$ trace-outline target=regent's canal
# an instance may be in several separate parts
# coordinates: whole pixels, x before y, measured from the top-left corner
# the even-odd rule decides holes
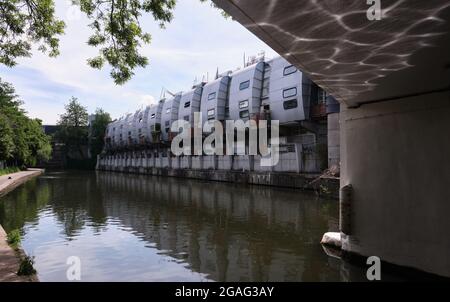
[[[80,257],[82,281],[328,281],[345,281],[364,280],[365,273],[359,269],[325,254],[319,242],[324,231],[336,231],[338,223],[338,201],[320,199],[314,195],[295,190],[157,177],[101,172],[72,172],[50,172],[23,185],[0,200],[0,224],[7,230],[20,229],[22,236],[22,246],[26,253],[35,257],[35,265],[40,281],[66,281],[67,257],[74,256]]]

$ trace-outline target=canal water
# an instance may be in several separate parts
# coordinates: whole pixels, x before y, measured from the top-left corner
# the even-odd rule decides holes
[[[103,172],[50,172],[23,185],[0,200],[0,223],[7,232],[18,228],[22,235],[22,247],[28,255],[34,256],[35,265],[40,281],[67,281],[68,258],[75,255],[80,261],[81,281],[345,281],[364,280],[365,272],[326,254],[319,242],[324,232],[338,230],[338,203],[334,200],[323,200],[312,194],[308,194],[295,190],[170,178]]]

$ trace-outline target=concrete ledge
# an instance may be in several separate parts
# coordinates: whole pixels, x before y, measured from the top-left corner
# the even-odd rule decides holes
[[[4,196],[15,188],[19,186],[24,183],[30,179],[40,175],[44,173],[45,170],[41,169],[28,169],[27,171],[23,171],[11,174],[0,176],[0,197]]]
[[[99,166],[97,170],[116,172],[160,176],[197,179],[202,180],[237,183],[292,188],[317,192],[318,195],[329,198],[338,199],[339,195],[339,178],[320,178],[315,174],[302,174],[294,173],[272,172],[241,171],[225,170],[204,170],[182,169],[131,167],[117,167],[111,168]]]

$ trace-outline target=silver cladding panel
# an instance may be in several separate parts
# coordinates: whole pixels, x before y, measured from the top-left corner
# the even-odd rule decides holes
[[[137,138],[139,143],[141,143],[146,144],[150,142],[150,134],[148,131],[148,118],[151,106],[147,106],[143,112],[141,118],[142,120],[138,123],[137,127],[138,133]]]
[[[263,74],[265,63],[260,61],[259,63],[249,66],[244,69],[235,72],[231,74],[232,80],[231,78],[229,101],[229,105],[230,119],[235,120],[242,119],[240,116],[240,111],[248,110],[250,115],[255,114],[260,112],[261,95]],[[248,88],[240,90],[240,84],[247,81],[250,82]],[[239,108],[239,103],[248,100],[248,108]]]
[[[302,97],[302,71],[297,70],[293,73],[284,76],[284,69],[293,65],[280,56],[267,62],[271,67],[271,72],[269,86],[269,98],[271,114],[271,119],[280,121],[280,124],[292,123],[298,121],[305,120],[305,112]],[[284,106],[284,102],[295,100],[297,100],[297,108],[285,109]],[[284,97],[283,92],[291,88],[296,88],[296,96]]]
[[[152,105],[149,112],[148,119],[148,129],[146,130],[148,135],[149,135],[149,142],[153,144],[153,140],[152,131],[154,131],[156,123],[161,125],[161,119],[162,111],[165,100],[163,99],[159,101],[157,105]]]
[[[132,120],[134,115],[130,113],[120,120],[119,126],[119,130],[117,131],[118,145],[119,148],[128,146],[128,134],[131,129]]]
[[[117,121],[113,121],[107,125],[107,127],[105,135],[105,144],[109,139],[109,145],[106,146],[109,148],[114,148],[114,136],[115,130],[112,130],[116,128],[115,127]]]
[[[115,130],[113,130],[113,135],[114,139],[113,148],[116,149],[120,147],[120,142],[121,126],[123,122],[123,116],[116,121],[114,126]]]
[[[120,147],[120,142],[121,126],[123,122],[123,117],[122,117],[115,122],[113,128],[113,135],[114,139],[113,148],[116,149]],[[115,127],[115,131],[114,129]]]
[[[270,64],[270,82],[264,85],[269,89],[268,98],[270,106],[272,119],[279,120],[282,125],[307,119],[308,99],[303,99],[302,82],[307,78],[299,71],[285,76],[283,73],[285,68],[292,64],[280,57],[270,60],[266,63],[260,62],[233,73],[229,76],[224,76],[203,86],[203,88],[197,88],[184,94],[180,93],[167,100],[161,100],[158,104],[147,108],[139,114],[144,118],[142,123],[137,122],[141,117],[129,114],[112,123],[108,127],[109,131],[108,135],[111,139],[111,146],[114,150],[128,145],[129,130],[131,131],[134,144],[139,141],[139,128],[147,143],[152,143],[152,132],[156,124],[160,124],[162,133],[161,139],[168,142],[169,137],[166,128],[170,128],[171,124],[178,119],[183,119],[186,115],[192,121],[194,112],[201,111],[203,123],[207,121],[207,112],[211,109],[215,110],[214,118],[218,120],[233,119],[240,119],[239,112],[247,109],[239,107],[239,102],[249,100],[248,109],[250,115],[260,112],[261,100],[261,92],[263,84],[263,77],[265,66]],[[290,97],[283,97],[283,90],[294,87],[297,89],[297,95]],[[296,99],[298,104],[296,108],[284,109],[283,102]],[[240,90],[240,84],[248,80],[249,82],[248,88]],[[190,100],[191,106],[184,109],[184,103]],[[208,96],[215,91],[215,98],[208,100]],[[229,116],[226,116],[226,106],[229,106]],[[170,113],[165,112],[170,107]],[[168,126],[165,125],[168,120]]]
[[[227,104],[228,94],[228,89],[229,83],[231,78],[228,76],[224,76],[210,83],[206,84],[203,88],[203,92],[201,102],[201,107],[202,119],[203,125],[208,119],[208,111],[214,109],[215,114],[214,115],[214,120],[225,120],[225,108]],[[210,100],[209,95],[215,93],[215,97]]]
[[[188,116],[192,127],[193,125],[194,112],[200,112],[200,104],[202,97],[202,93],[203,89],[202,87],[198,87],[190,91],[182,94],[180,101],[178,115],[178,119],[181,120],[185,119],[186,116]],[[185,107],[186,102],[190,104],[189,107]]]
[[[162,139],[163,141],[167,141],[169,140],[169,136],[170,128],[173,122],[177,120],[178,120],[178,112],[181,96],[181,94],[178,94],[172,98],[167,100],[164,102],[161,114],[161,125]],[[167,110],[170,109],[169,113]]]
[[[134,128],[134,124],[135,118],[137,113],[133,113],[135,114],[130,114],[126,119],[124,124],[122,134],[123,134],[123,138],[124,146],[127,147],[131,147],[132,145],[131,141],[133,137]]]
[[[141,110],[137,110],[139,111],[136,111],[133,117],[132,127],[131,134],[131,139],[129,139],[129,146],[134,146],[139,144],[139,138],[138,129],[140,128],[140,124],[143,122],[143,118],[144,112]]]

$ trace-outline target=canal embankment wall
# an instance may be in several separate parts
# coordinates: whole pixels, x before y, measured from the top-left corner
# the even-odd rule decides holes
[[[45,171],[42,169],[28,169],[28,170],[10,174],[0,176],[0,197],[1,197],[5,195],[17,187],[31,179],[42,174]]]
[[[147,175],[184,178],[212,181],[226,182],[255,185],[273,186],[298,189],[315,192],[321,196],[335,199],[339,199],[339,177],[322,176],[319,174],[306,174],[278,172],[265,172],[241,170],[242,171],[228,170],[198,169],[183,169],[151,167],[118,165],[109,165],[100,159],[96,170]]]
[[[15,250],[7,244],[7,234],[0,224],[0,282],[34,282],[38,281],[37,276],[18,276],[17,273],[19,269],[21,261],[25,256],[25,254],[23,250],[19,248]],[[30,169],[28,170],[1,176],[0,177],[0,197],[5,195],[17,187],[31,179],[40,175],[44,172],[44,170],[38,169]]]

